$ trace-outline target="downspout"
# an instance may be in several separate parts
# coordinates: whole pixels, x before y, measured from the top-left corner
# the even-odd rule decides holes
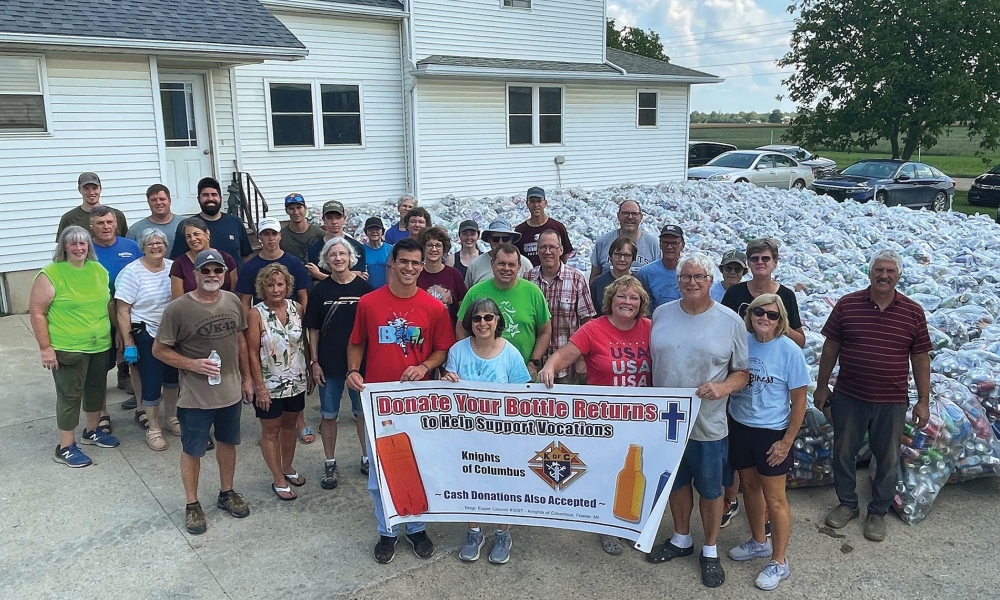
[[[408,55],[406,68],[411,69],[410,82],[410,135],[413,183],[412,194],[418,201],[422,200],[421,195],[419,124],[419,114],[417,94],[417,80],[413,73],[417,67],[415,60],[415,49],[413,15],[413,0],[407,0],[406,5],[407,13],[405,17],[407,28],[407,39]]]

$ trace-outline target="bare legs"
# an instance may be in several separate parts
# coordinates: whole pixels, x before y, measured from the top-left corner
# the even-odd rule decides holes
[[[790,536],[791,519],[785,491],[786,476],[760,476],[754,467],[740,471],[744,489],[744,500],[748,520],[754,540],[762,544],[766,542],[765,531],[765,522],[769,513],[772,529],[772,559],[784,565]]]

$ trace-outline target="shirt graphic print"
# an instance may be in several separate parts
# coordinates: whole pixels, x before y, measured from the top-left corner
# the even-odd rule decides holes
[[[387,324],[378,327],[378,344],[391,344],[399,346],[405,356],[409,356],[411,352],[423,345],[424,339],[422,329],[407,319],[405,315],[400,315],[394,312]]]

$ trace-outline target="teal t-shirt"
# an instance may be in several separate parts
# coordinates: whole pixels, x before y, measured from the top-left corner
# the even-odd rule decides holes
[[[496,383],[528,383],[532,380],[519,353],[512,343],[507,342],[501,352],[496,357],[489,359],[482,358],[475,354],[471,345],[471,338],[466,338],[456,343],[449,351],[445,369],[450,372],[456,373],[460,380]]]
[[[542,292],[535,284],[520,278],[512,288],[505,290],[498,289],[492,278],[474,285],[465,296],[458,313],[458,321],[462,320],[467,310],[475,300],[486,297],[496,301],[505,320],[505,326],[502,336],[514,345],[525,361],[529,360],[534,347],[538,328],[546,324],[552,317]]]
[[[790,412],[790,390],[808,386],[811,380],[802,350],[786,335],[764,343],[758,342],[752,333],[747,333],[750,378],[747,386],[730,396],[729,414],[737,421],[747,426],[773,430],[780,430],[788,427]]]

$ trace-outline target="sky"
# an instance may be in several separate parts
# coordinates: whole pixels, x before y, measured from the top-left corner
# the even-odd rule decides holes
[[[657,32],[672,63],[728,78],[724,83],[692,85],[691,111],[711,112],[770,111],[777,107],[787,112],[794,110],[794,104],[786,98],[779,102],[775,96],[787,95],[781,72],[791,72],[791,68],[779,69],[773,61],[786,54],[794,16],[786,11],[792,0],[607,0],[607,17],[615,19],[618,26],[627,25]]]

